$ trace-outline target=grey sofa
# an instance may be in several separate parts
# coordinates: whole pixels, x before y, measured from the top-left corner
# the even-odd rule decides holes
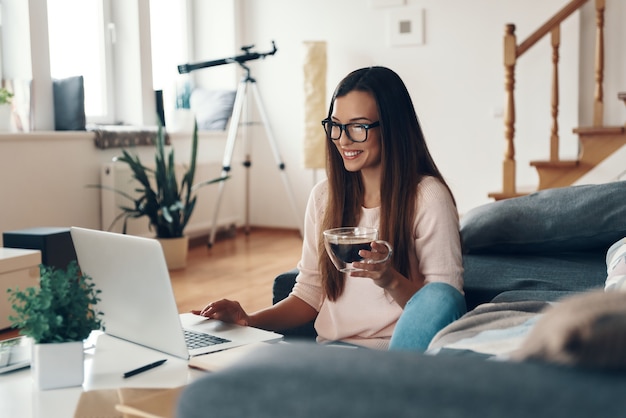
[[[494,361],[481,354],[465,350],[443,350],[437,355],[325,347],[312,343],[313,331],[310,325],[285,332],[288,343],[269,346],[254,353],[237,365],[193,383],[184,391],[178,406],[180,418],[201,417],[209,407],[217,416],[258,417],[360,416],[493,417],[626,416],[626,371],[563,366],[539,361]],[[490,306],[519,303],[556,301],[571,295],[603,288],[606,277],[606,250],[615,242],[626,236],[626,181],[605,184],[578,186],[540,191],[527,196],[486,204],[467,213],[461,219],[465,289],[469,315],[475,314],[477,306],[490,302]],[[278,275],[274,285],[274,303],[286,296],[293,285],[297,270]]]

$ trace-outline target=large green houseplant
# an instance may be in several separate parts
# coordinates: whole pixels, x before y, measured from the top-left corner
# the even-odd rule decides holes
[[[194,184],[196,166],[198,142],[198,127],[196,121],[193,131],[190,160],[182,179],[178,180],[176,174],[176,168],[173,148],[166,155],[165,138],[165,132],[163,127],[159,122],[155,143],[155,158],[154,167],[144,165],[139,156],[132,154],[126,150],[122,150],[122,155],[115,158],[116,162],[127,164],[131,171],[133,177],[138,183],[134,196],[117,189],[110,189],[132,202],[132,205],[127,205],[120,206],[121,212],[114,220],[112,225],[123,219],[123,227],[122,232],[126,233],[128,220],[132,218],[148,217],[150,229],[154,231],[157,239],[161,240],[170,269],[184,267],[184,261],[186,257],[187,239],[184,232],[195,207],[197,197],[194,192],[200,187],[226,180],[228,176],[215,178]],[[179,243],[174,244],[182,248],[182,255],[177,256],[178,260],[174,262],[174,256],[169,256],[170,239],[178,239]]]
[[[12,306],[14,313],[9,316],[13,328],[19,329],[20,334],[29,337],[33,340],[32,361],[33,376],[36,384],[40,389],[48,389],[80,385],[83,381],[84,362],[83,351],[83,340],[87,339],[92,331],[100,328],[102,313],[96,309],[100,292],[92,281],[91,277],[81,273],[75,260],[64,269],[40,265],[40,273],[39,286],[29,287],[23,290],[16,288],[8,290],[9,302]]]
[[[225,180],[229,177],[221,177],[194,184],[197,157],[198,137],[197,122],[194,126],[189,164],[179,184],[175,170],[174,150],[172,148],[166,156],[165,149],[165,133],[163,127],[159,123],[155,144],[155,167],[149,167],[143,164],[139,157],[130,153],[126,150],[122,150],[122,156],[116,157],[114,161],[125,163],[131,169],[133,178],[139,183],[136,196],[132,196],[122,191],[116,189],[112,190],[133,202],[133,206],[121,206],[122,212],[115,218],[114,223],[124,218],[123,232],[125,233],[128,219],[146,216],[157,238],[179,238],[184,236],[184,230],[193,212],[198,197],[193,193],[200,187]]]

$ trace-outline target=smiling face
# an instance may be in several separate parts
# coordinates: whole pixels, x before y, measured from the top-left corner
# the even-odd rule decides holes
[[[333,141],[343,159],[345,169],[352,172],[363,171],[381,171],[381,148],[380,127],[369,129],[367,140],[361,143],[351,141],[343,131],[339,140]],[[357,123],[370,124],[379,120],[377,106],[373,96],[368,92],[354,90],[336,99],[331,117],[332,121],[340,124]]]

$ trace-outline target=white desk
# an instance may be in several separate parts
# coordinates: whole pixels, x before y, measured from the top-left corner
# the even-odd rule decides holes
[[[55,390],[39,391],[34,388],[29,368],[11,372],[0,374],[0,417],[25,418],[72,418],[82,391],[98,389],[109,389],[121,387],[150,388],[167,388],[181,386],[203,375],[204,372],[189,368],[187,361],[106,335],[99,332],[94,332],[85,346],[94,343],[96,347],[85,350],[85,378],[82,386]],[[122,378],[123,373],[152,362],[164,358],[168,359],[165,364],[127,379]]]

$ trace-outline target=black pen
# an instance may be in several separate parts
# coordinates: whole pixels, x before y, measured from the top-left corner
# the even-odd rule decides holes
[[[127,378],[138,374],[151,369],[159,366],[166,362],[167,359],[163,359],[149,364],[130,371],[126,372],[123,374],[123,378]]]

